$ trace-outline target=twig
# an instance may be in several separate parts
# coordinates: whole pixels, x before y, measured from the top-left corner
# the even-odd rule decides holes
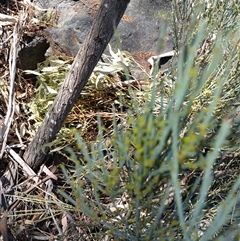
[[[21,146],[24,146],[22,139],[18,130],[17,125],[15,128],[15,131]]]
[[[2,148],[0,154],[0,159],[2,159],[3,153],[4,153],[7,141],[8,132],[9,132],[13,117],[15,108],[15,101],[14,84],[16,72],[16,63],[18,51],[18,38],[19,26],[19,22],[17,22],[14,27],[13,36],[10,54],[9,60],[10,78],[9,100],[8,104],[7,113],[4,122],[2,130],[2,135],[3,139]]]
[[[28,0],[25,0],[23,1],[26,6],[27,4],[35,8],[36,10],[41,11],[47,11],[48,9],[49,8],[43,9],[45,8],[41,8],[37,6]]]
[[[41,184],[44,183],[48,180],[52,178],[52,176],[46,176],[46,177],[39,181],[34,185],[33,185],[27,190],[23,193],[23,195],[27,195],[28,194],[37,187]],[[17,206],[21,201],[22,200],[17,199],[7,208],[7,212],[9,212],[13,210],[13,209],[17,207]],[[52,170],[50,171],[54,174],[56,172],[57,168],[56,166],[53,166]]]
[[[81,3],[86,6],[90,9],[94,10],[95,9],[91,6],[90,6],[82,0],[80,0]],[[92,5],[95,6],[97,4]]]
[[[24,192],[24,195],[27,195],[28,194],[38,186],[43,183],[52,178],[48,176],[46,177],[45,178],[41,180],[37,183]],[[22,201],[18,199],[16,200],[7,208],[7,212],[10,212],[11,211],[18,206],[18,204]]]
[[[11,156],[23,169],[28,175],[30,178],[31,176],[33,180],[37,183],[39,181],[39,177],[37,175],[21,157],[12,149],[8,146],[6,146],[6,150]]]
[[[48,204],[48,200],[52,199],[51,198],[51,195],[53,187],[53,185],[52,180],[49,180],[45,182],[46,186],[45,200],[46,204],[45,203],[46,207],[46,208],[49,212],[57,229],[60,236],[61,234],[62,236],[62,231],[59,226],[54,216],[52,211],[51,206],[52,205]]]

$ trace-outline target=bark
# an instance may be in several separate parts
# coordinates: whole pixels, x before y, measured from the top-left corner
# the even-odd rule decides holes
[[[79,51],[63,84],[52,106],[48,112],[43,122],[31,143],[29,145],[24,154],[25,161],[36,171],[44,161],[49,151],[49,148],[44,146],[55,139],[64,122],[87,82],[93,70],[110,40],[121,18],[125,11],[130,0],[102,0],[101,4],[96,15],[89,33],[83,45]]]

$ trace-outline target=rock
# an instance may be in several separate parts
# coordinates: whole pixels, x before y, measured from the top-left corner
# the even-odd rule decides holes
[[[122,48],[132,53],[136,51],[151,52],[158,55],[159,47],[159,36],[163,20],[165,18],[166,14],[171,12],[170,4],[166,1],[162,1],[136,0],[132,0],[129,5],[118,27],[120,37],[122,44]],[[165,42],[166,40],[165,46],[163,51],[172,49],[172,42],[170,36],[170,29],[169,27],[168,32]],[[159,15],[161,12],[164,16]]]
[[[37,69],[37,64],[45,60],[45,53],[49,47],[49,43],[47,41],[44,37],[36,36],[34,37],[29,37],[29,39],[27,40],[25,40],[25,46],[21,48],[21,49],[18,54],[18,67],[22,69],[23,70],[33,70]]]
[[[111,43],[115,48],[118,47],[131,53],[141,60],[141,56],[146,54],[148,58],[150,54],[155,55],[172,50],[172,43],[169,25],[167,28],[167,35],[165,39],[165,46],[159,51],[159,36],[162,22],[170,15],[171,9],[170,2],[165,0],[131,0],[129,5],[117,29],[117,34],[112,38]],[[50,27],[45,30],[46,36],[54,54],[63,53],[75,56],[88,33],[95,14],[101,1],[99,0],[64,0],[60,2],[57,0],[39,0],[34,3],[43,8],[54,8],[59,14],[59,20],[57,26]]]
[[[34,36],[30,36],[25,39],[25,44],[19,52],[19,60],[18,65],[22,70],[29,69],[33,70],[37,68],[37,63],[44,61],[46,51],[51,45],[51,51],[48,51],[47,54],[54,55],[64,54],[72,56],[76,55],[85,39],[90,29],[96,12],[100,4],[100,0],[64,0],[59,3],[59,0],[35,0],[34,4],[39,7],[37,9],[38,17],[43,21],[47,22],[50,25],[44,30],[44,34]],[[150,67],[147,61],[149,57],[160,54],[164,52],[172,50],[173,43],[172,43],[169,25],[167,28],[167,34],[165,38],[165,46],[159,51],[159,37],[162,21],[166,19],[166,15],[171,12],[170,3],[165,0],[131,0],[125,13],[117,29],[116,33],[111,40],[110,44],[115,50],[118,48],[129,51],[137,62],[148,72]],[[51,16],[51,10],[59,15],[57,24],[51,23],[48,19],[48,11]],[[142,70],[138,71],[134,76],[142,76]]]
[[[59,27],[51,27],[46,29],[45,31],[45,35],[49,42],[51,47],[54,54],[58,54],[65,53],[65,54],[75,56],[77,53],[81,45],[84,41],[87,35],[92,23],[92,18],[85,16],[81,17],[83,18],[73,18],[66,22],[63,26]]]

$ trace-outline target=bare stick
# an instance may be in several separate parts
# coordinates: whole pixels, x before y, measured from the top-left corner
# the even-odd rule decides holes
[[[16,71],[16,64],[18,49],[18,37],[19,25],[18,21],[15,25],[13,33],[13,37],[11,47],[10,55],[9,60],[10,76],[10,80],[9,99],[7,113],[3,124],[2,131],[2,136],[3,140],[2,147],[0,154],[0,158],[1,160],[6,146],[8,133],[11,125],[15,109],[15,99],[14,86]]]
[[[49,151],[48,143],[54,140],[57,134],[61,128],[70,111],[77,100],[83,88],[86,84],[93,70],[110,40],[130,0],[103,0],[93,22],[91,29],[82,47],[78,53],[64,82],[60,89],[56,98],[34,138],[24,153],[24,160],[36,171],[40,167]]]

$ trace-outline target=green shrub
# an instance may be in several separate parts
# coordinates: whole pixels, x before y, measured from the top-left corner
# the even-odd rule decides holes
[[[99,128],[97,140],[93,144],[85,143],[76,131],[77,145],[73,148],[67,148],[75,171],[62,167],[70,191],[58,190],[73,206],[73,210],[80,213],[81,221],[75,220],[75,225],[81,227],[82,232],[76,238],[82,240],[192,240],[239,240],[240,201],[239,153],[240,155],[239,106],[240,71],[239,64],[239,6],[236,1],[213,1],[212,7],[195,2],[194,8],[187,0],[181,5],[175,1],[173,14],[178,55],[172,62],[172,67],[164,77],[157,73],[150,89],[144,91],[144,98],[140,102],[132,92],[132,104],[127,117],[114,120],[113,130],[106,129],[99,118]],[[169,88],[170,79],[172,84]]]

